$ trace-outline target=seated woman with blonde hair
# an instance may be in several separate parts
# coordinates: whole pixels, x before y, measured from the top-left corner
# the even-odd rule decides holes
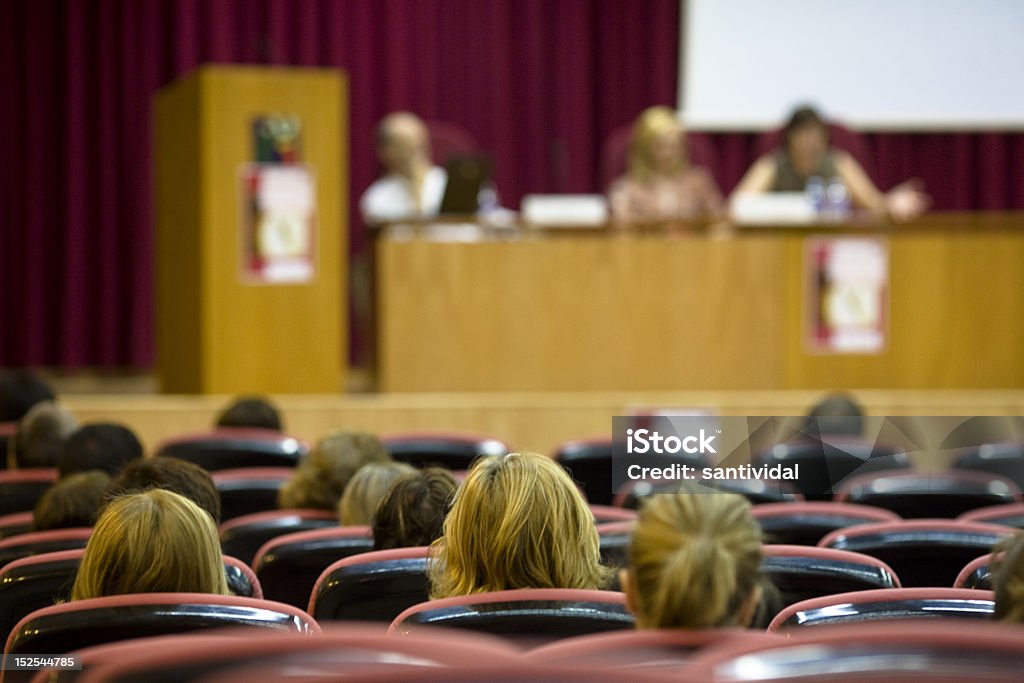
[[[761,560],[762,546],[760,527],[750,513],[750,504],[740,495],[723,493],[654,494],[641,508],[630,546],[631,567],[621,571],[620,580],[638,628],[695,629],[750,626],[755,616],[762,596]]]
[[[591,512],[578,489],[562,467],[547,456],[534,453],[514,453],[503,456],[482,457],[476,461],[457,492],[443,527],[444,535],[432,544],[432,559],[429,570],[432,599],[514,589],[537,588],[598,589],[608,581],[610,571],[600,563],[599,539]]]
[[[102,511],[87,545],[71,594],[72,600],[76,600],[135,593],[164,592],[190,592],[229,595],[217,530],[209,514],[184,496],[162,489],[151,489],[144,492],[115,498]]]
[[[687,149],[685,130],[676,112],[667,107],[659,106],[646,109],[634,124],[630,151],[628,172],[613,183],[609,191],[609,201],[612,217],[619,228],[629,224],[664,222],[720,217],[724,212],[724,200],[712,176],[705,168],[691,165]]]
[[[338,504],[339,523],[343,526],[352,526],[371,525],[374,521],[377,509],[381,502],[396,483],[404,478],[415,476],[417,469],[406,463],[391,462],[368,464],[359,469],[349,482]]]

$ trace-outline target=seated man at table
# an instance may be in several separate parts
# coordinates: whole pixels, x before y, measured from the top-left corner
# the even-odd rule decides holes
[[[898,185],[886,193],[880,191],[857,161],[847,152],[829,146],[827,123],[815,109],[805,106],[795,110],[783,128],[780,148],[760,158],[750,169],[733,192],[733,196],[770,192],[804,192],[812,180],[823,185],[836,180],[840,181],[852,205],[898,221],[908,220],[924,212],[930,203],[930,198],[922,191],[919,181],[909,181]]]
[[[437,215],[447,183],[447,175],[444,169],[433,165],[430,156],[430,142],[427,128],[420,118],[410,112],[395,112],[387,116],[378,124],[376,138],[378,157],[386,173],[366,190],[360,200],[360,208],[366,224],[376,224],[415,217],[432,217]]]

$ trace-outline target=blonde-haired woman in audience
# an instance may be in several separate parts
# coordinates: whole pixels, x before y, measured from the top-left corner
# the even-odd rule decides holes
[[[723,493],[654,494],[641,508],[630,546],[631,568],[622,570],[620,580],[638,628],[695,629],[749,626],[754,619],[762,594],[761,572],[762,546],[760,527],[750,513],[750,504],[740,495]]]
[[[134,593],[163,592],[193,592],[229,595],[217,530],[209,514],[184,496],[161,488],[146,491],[113,499],[102,511],[84,553],[70,597],[75,600]]]
[[[309,454],[299,464],[293,477],[280,490],[278,498],[279,508],[311,508],[335,511],[342,495],[350,480],[360,468],[367,464],[391,462],[391,457],[376,435],[367,433],[340,431],[331,434],[320,440]]]
[[[415,476],[417,470],[409,464],[392,462],[381,464],[374,463],[363,466],[350,480],[338,504],[339,523],[344,526],[371,525],[375,518],[377,508],[393,486],[401,479]]]
[[[995,610],[994,615],[997,620],[1014,623],[1024,624],[1024,532],[1018,532],[996,547],[996,560],[993,564],[992,582],[995,595]]]
[[[610,570],[600,564],[599,539],[590,510],[578,489],[562,468],[550,458],[536,453],[514,453],[503,456],[482,457],[474,465],[458,490],[444,524],[444,535],[432,544],[432,560],[429,571],[432,598],[440,598],[511,589],[536,588],[565,588],[594,589],[602,587],[608,580]]]
[[[634,124],[630,151],[628,172],[613,183],[609,191],[609,201],[613,222],[620,228],[634,224],[679,221],[707,218],[720,218],[724,213],[724,200],[712,176],[705,168],[691,165],[687,149],[685,130],[676,112],[667,107],[657,106],[645,110]]]

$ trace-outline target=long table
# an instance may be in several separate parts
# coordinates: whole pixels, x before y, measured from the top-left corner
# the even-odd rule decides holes
[[[730,238],[706,234],[576,235],[537,233],[465,243],[382,237],[377,246],[378,384],[381,391],[624,391],[871,388],[894,389],[983,389],[1024,388],[1024,213],[1003,214],[935,214],[903,226],[867,225],[741,228]],[[805,242],[809,236],[870,235],[886,239],[889,253],[889,317],[886,345],[880,353],[821,354],[807,348]]]

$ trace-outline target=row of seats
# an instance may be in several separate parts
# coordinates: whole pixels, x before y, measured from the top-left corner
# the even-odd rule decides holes
[[[853,592],[797,603],[779,614],[765,633],[746,631],[679,632],[661,644],[670,646],[655,658],[648,649],[634,647],[643,642],[648,648],[660,640],[654,633],[636,632],[621,593],[562,589],[527,589],[450,598],[408,608],[392,622],[385,636],[362,626],[359,637],[378,642],[406,643],[440,634],[439,627],[505,637],[508,641],[490,641],[505,651],[497,661],[512,663],[509,657],[529,648],[527,657],[578,662],[581,656],[630,658],[634,664],[665,664],[665,655],[674,652],[675,666],[705,647],[738,638],[747,646],[764,641],[783,630],[789,640],[820,637],[814,633],[834,633],[834,627],[868,623],[880,632],[894,621],[915,620],[914,626],[900,625],[908,634],[926,632],[935,619],[958,621],[962,632],[1023,633],[1018,627],[988,624],[994,605],[990,591],[951,589],[894,589]],[[225,626],[247,626],[300,635],[323,637],[325,628],[301,610],[271,601],[237,597],[163,593],[98,598],[44,608],[26,616],[10,634],[4,647],[7,654],[61,654],[127,639],[179,633]],[[188,662],[188,656],[167,658],[169,650],[151,646],[148,656],[173,668]],[[447,646],[437,644],[446,653],[455,644],[481,642],[471,634],[446,633]],[[218,636],[213,639],[225,651],[234,649]],[[353,631],[355,627],[340,625],[326,629],[329,635],[333,629]],[[249,631],[244,640],[261,639]],[[462,664],[472,655],[463,651]],[[964,619],[970,620],[970,628],[964,629]],[[82,657],[96,662],[102,658]]]
[[[267,545],[258,555],[254,571],[237,559],[225,556],[225,567],[233,593],[246,597],[263,597],[309,611],[318,620],[390,621],[406,609],[428,600],[427,547],[381,551],[368,551],[368,529],[340,527],[284,536]],[[884,544],[871,550],[874,554],[826,547],[765,545],[762,570],[780,592],[780,607],[851,591],[942,586],[987,590],[991,588],[991,546],[1000,536],[989,535],[990,529],[968,524],[958,528],[914,520],[906,530],[917,529],[922,533],[917,541],[902,549],[903,556]],[[19,619],[35,609],[67,599],[82,555],[81,548],[26,556],[0,568],[0,633],[11,629]],[[628,538],[628,522],[601,526],[604,558],[611,563],[621,562],[622,538]],[[868,526],[839,531],[840,536],[867,527],[866,539],[876,533]],[[889,562],[874,555],[889,553]],[[938,584],[937,577],[950,580]]]
[[[870,504],[893,509],[905,517],[955,516],[966,509],[1021,500],[1021,486],[1024,482],[1024,443],[989,444],[960,450],[953,462],[954,473],[928,474],[913,472],[908,454],[899,448],[852,437],[831,437],[827,440],[805,439],[777,444],[755,456],[755,465],[800,465],[801,477],[793,486],[763,482],[722,482],[714,485],[746,494],[756,502],[835,499]],[[189,460],[212,472],[221,494],[224,520],[275,507],[277,491],[300,459],[309,452],[309,445],[301,440],[264,430],[222,428],[206,433],[190,435],[163,442],[154,453]],[[413,433],[383,437],[383,443],[398,461],[419,465],[434,463],[452,470],[466,470],[476,457],[508,453],[509,445],[497,439],[459,434]],[[612,494],[613,446],[611,439],[594,439],[566,442],[554,455],[572,474],[592,503],[634,507],[652,483],[641,482],[631,490]],[[56,477],[50,469],[15,472],[0,472],[0,515],[29,510]],[[904,473],[890,473],[878,486],[876,477],[891,470],[908,470]],[[686,457],[688,464],[707,465],[698,457]]]

